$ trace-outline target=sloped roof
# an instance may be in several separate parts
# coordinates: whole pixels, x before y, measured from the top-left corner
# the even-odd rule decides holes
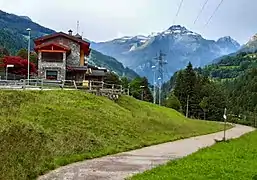
[[[91,50],[89,47],[90,45],[90,43],[72,35],[67,34],[62,32],[58,32],[56,33],[55,33],[41,37],[34,40],[35,45],[37,46],[41,44],[50,39],[57,37],[64,37],[80,44],[80,45],[85,52],[85,55],[88,56],[90,54]]]
[[[70,51],[70,48],[64,45],[56,43],[50,42],[52,43],[46,43],[39,45],[34,48],[35,50],[36,51],[37,51],[43,48],[45,49],[50,48],[51,50],[51,48],[55,50],[59,50]]]
[[[72,40],[72,41],[88,45],[89,47],[90,45],[90,43],[88,42],[71,35],[61,32],[57,32],[57,33],[52,34],[41,37],[34,40],[34,41],[36,44],[44,41],[50,39],[60,36],[65,37],[68,39]]]

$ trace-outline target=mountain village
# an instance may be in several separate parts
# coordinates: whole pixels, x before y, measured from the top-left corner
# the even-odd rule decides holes
[[[257,35],[250,36],[248,42],[242,45],[228,35],[215,40],[209,39],[185,26],[173,24],[165,30],[147,35],[125,36],[106,41],[98,42],[89,40],[86,33],[79,31],[81,22],[77,21],[76,31],[69,29],[58,31],[42,26],[29,17],[16,15],[0,10],[0,168],[0,180],[28,180],[33,179],[44,180],[85,179],[89,180],[156,179],[256,179],[257,153]],[[184,1],[181,0],[176,17],[179,15]],[[208,24],[223,1],[222,0],[207,23]],[[207,0],[201,9],[206,8]],[[195,23],[201,14],[199,13]]]

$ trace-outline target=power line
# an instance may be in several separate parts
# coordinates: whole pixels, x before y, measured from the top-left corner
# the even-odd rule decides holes
[[[164,77],[163,79],[164,72],[163,68],[165,64],[167,64],[166,60],[165,62],[163,57],[167,55],[161,52],[163,51],[160,51],[159,57],[158,55],[155,59],[157,60],[158,75],[157,78],[158,76],[159,92],[159,105],[161,105],[161,94],[163,82]]]
[[[221,0],[219,4],[216,8],[211,16],[205,25],[205,27],[209,24],[212,18],[213,18],[215,14],[218,10],[224,1],[225,0]]]
[[[204,9],[207,4],[209,0],[206,0],[198,14],[194,22],[194,24],[197,22]]]
[[[180,12],[182,5],[184,1],[185,0],[181,0],[178,10],[174,19],[173,24],[175,24],[175,22]]]

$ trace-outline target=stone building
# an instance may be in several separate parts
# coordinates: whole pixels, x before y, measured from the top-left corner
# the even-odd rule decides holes
[[[74,80],[78,81],[89,80],[97,80],[101,82],[106,74],[107,70],[103,68],[94,67],[88,65],[88,59],[90,52],[90,43],[83,40],[79,34],[73,35],[71,29],[68,34],[61,32],[56,33],[38,38],[34,40],[35,48],[34,48],[38,55],[38,76],[43,79],[62,80]]]

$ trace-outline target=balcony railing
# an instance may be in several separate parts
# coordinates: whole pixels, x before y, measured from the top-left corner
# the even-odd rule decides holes
[[[43,59],[40,61],[45,62],[59,63],[63,63],[63,59]]]

